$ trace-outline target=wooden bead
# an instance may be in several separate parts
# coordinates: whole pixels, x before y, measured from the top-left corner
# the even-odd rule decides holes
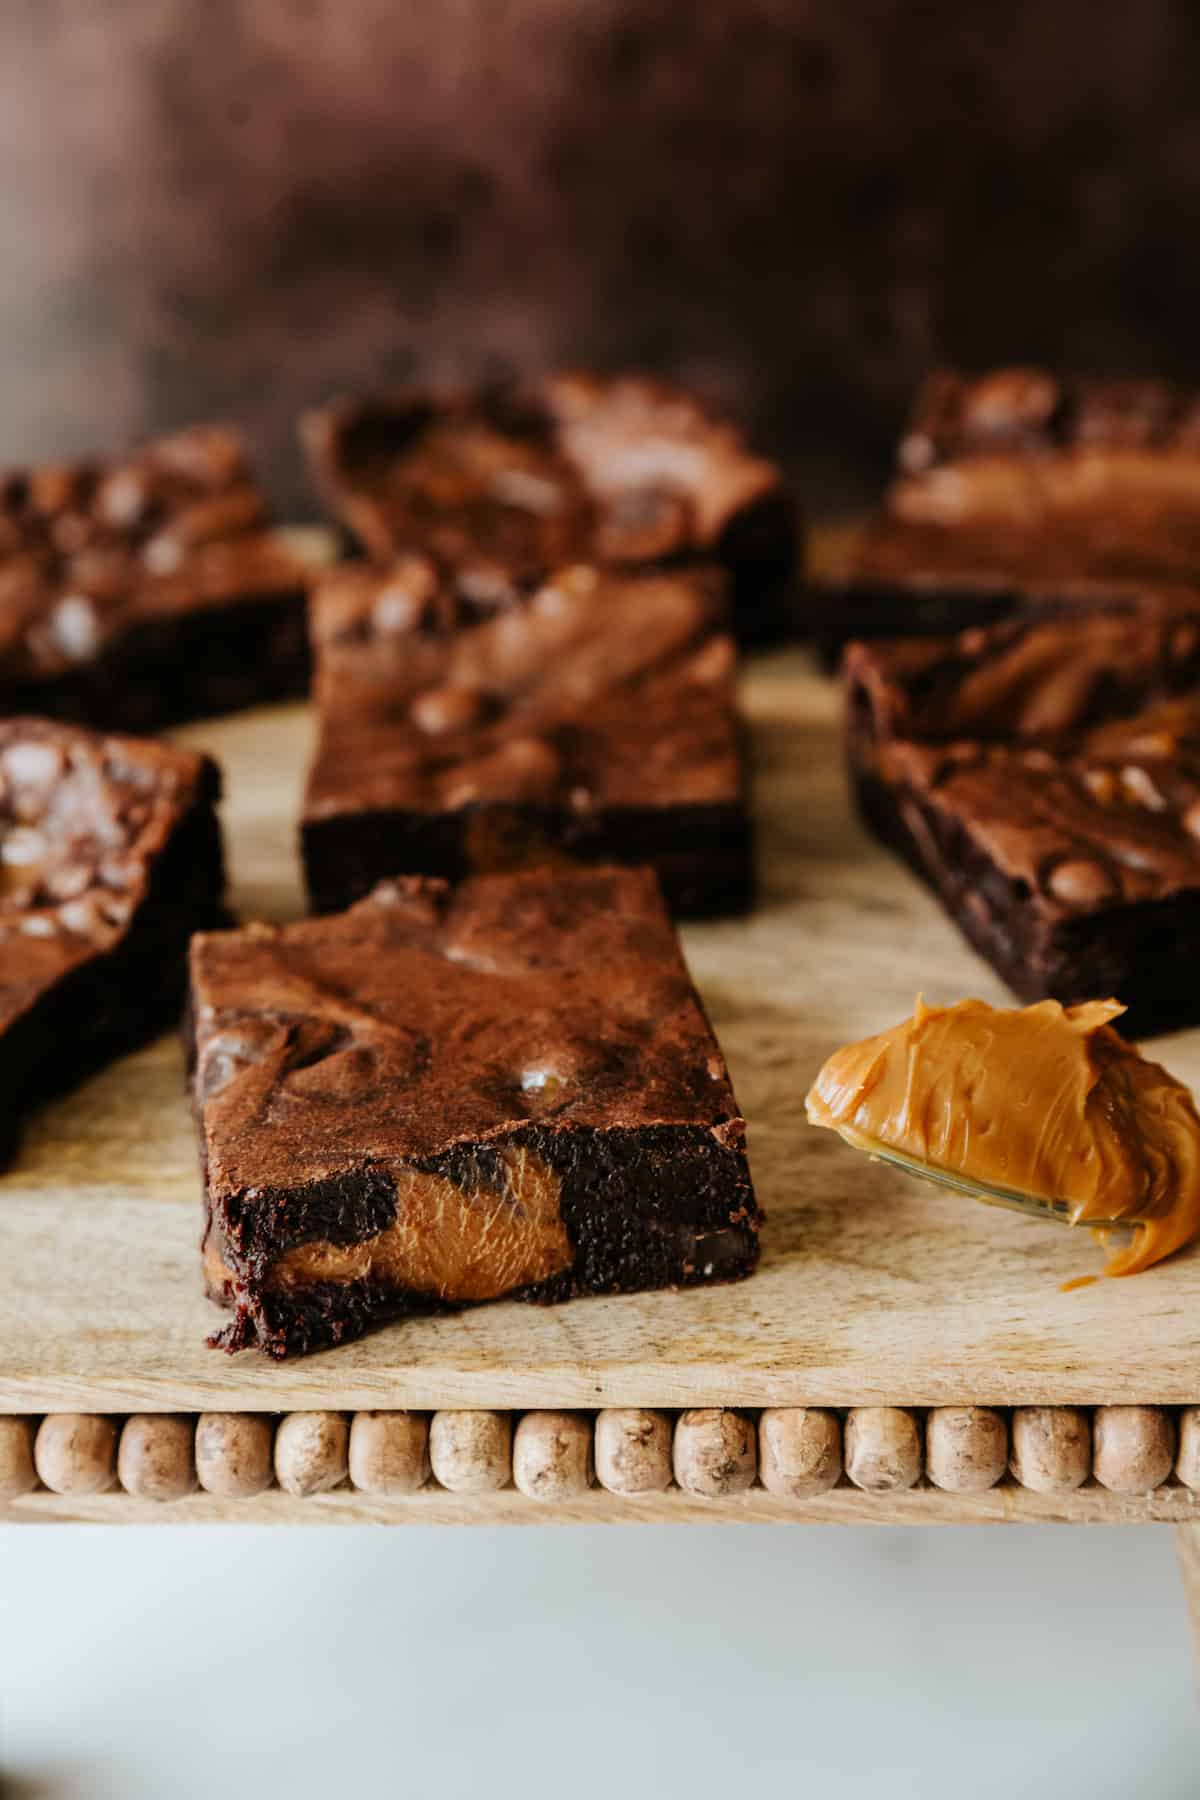
[[[1162,1408],[1132,1405],[1098,1406],[1094,1416],[1093,1472],[1097,1480],[1112,1492],[1127,1494],[1146,1494],[1164,1482],[1172,1470],[1175,1449],[1173,1422]]]
[[[683,1412],[676,1423],[673,1445],[673,1469],[676,1482],[685,1492],[706,1497],[721,1497],[745,1491],[753,1485],[757,1470],[757,1443],[754,1425],[739,1413],[724,1409],[696,1409]]]
[[[912,1412],[892,1407],[865,1407],[852,1410],[847,1416],[845,1427],[845,1471],[855,1486],[870,1492],[890,1492],[910,1489],[921,1476],[922,1458],[920,1431]]]
[[[312,1411],[292,1413],[283,1419],[276,1434],[274,1456],[276,1478],[284,1491],[299,1497],[309,1497],[337,1487],[347,1477],[349,1425],[345,1415],[339,1412]]]
[[[176,1500],[194,1489],[194,1422],[185,1415],[131,1415],[123,1426],[119,1443],[117,1469],[120,1486],[132,1497],[159,1501]]]
[[[509,1485],[512,1472],[512,1422],[509,1413],[475,1410],[435,1412],[430,1424],[429,1449],[431,1465],[436,1480],[449,1491],[460,1493],[476,1493],[499,1490]]]
[[[1036,1492],[1061,1493],[1073,1491],[1090,1478],[1092,1466],[1092,1434],[1090,1417],[1086,1411],[1070,1407],[1030,1406],[1015,1409],[1012,1416],[1012,1473],[1022,1486]]]
[[[1179,1444],[1176,1465],[1176,1473],[1180,1481],[1190,1489],[1200,1491],[1200,1407],[1188,1407],[1181,1412],[1178,1424]]]
[[[514,1435],[512,1465],[514,1482],[519,1491],[533,1499],[552,1501],[568,1499],[587,1492],[594,1479],[591,1416],[572,1412],[532,1411],[521,1416]]]
[[[42,1484],[55,1492],[66,1495],[85,1496],[103,1492],[114,1484],[116,1471],[117,1425],[109,1416],[95,1414],[64,1414],[46,1416],[38,1430],[34,1449],[35,1465]]]
[[[430,1472],[428,1420],[423,1415],[406,1411],[366,1411],[355,1414],[350,1427],[349,1452],[349,1474],[353,1486],[363,1492],[380,1497],[404,1495],[418,1491],[428,1479]]]
[[[835,1413],[820,1408],[779,1408],[764,1410],[759,1419],[759,1456],[761,1484],[771,1493],[786,1497],[801,1498],[825,1492],[837,1484],[843,1471],[841,1422]]]
[[[256,1413],[201,1413],[196,1426],[195,1453],[196,1472],[200,1486],[207,1492],[222,1498],[247,1498],[262,1492],[273,1485],[273,1429],[269,1420]]]
[[[11,1498],[32,1491],[38,1483],[33,1450],[35,1431],[35,1420],[22,1416],[0,1416],[0,1499]]]
[[[671,1447],[671,1423],[665,1413],[635,1408],[615,1408],[601,1411],[596,1418],[594,1438],[595,1471],[600,1482],[609,1492],[630,1496],[662,1491],[670,1485],[672,1478]]]
[[[1004,1417],[993,1409],[973,1406],[950,1406],[933,1409],[926,1420],[926,1474],[933,1485],[948,1492],[971,1493],[990,1489],[1005,1474],[1008,1455],[1007,1427]]]

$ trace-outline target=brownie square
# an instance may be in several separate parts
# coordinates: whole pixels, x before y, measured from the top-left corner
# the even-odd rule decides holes
[[[1100,727],[1059,749],[964,742],[940,745],[894,742],[885,746],[872,799],[876,827],[930,884],[966,936],[1024,1001],[1053,997],[1066,1004],[1115,995],[1129,1007],[1120,1029],[1137,1037],[1200,1023],[1200,697],[1163,702],[1130,719]]]
[[[1190,582],[1200,580],[1200,395],[1155,381],[1061,377],[1043,369],[1001,369],[975,378],[941,370],[922,387],[898,451],[898,473],[879,516],[869,526],[844,586],[813,597],[814,629],[827,640],[934,632],[993,621],[1020,608],[1031,594],[1053,590],[1068,599],[1076,583]]]
[[[652,873],[610,869],[476,878],[453,890],[433,880],[386,884],[343,915],[197,937],[190,953],[193,1082],[205,1186],[204,1266],[209,1295],[234,1309],[234,1321],[215,1341],[232,1350],[255,1344],[277,1358],[338,1343],[404,1314],[510,1296],[543,1301],[733,1278],[755,1266],[759,1220],[745,1156],[744,1130],[721,1054],[689,977]]]
[[[734,645],[725,632],[720,575],[711,568],[622,574],[585,565],[571,565],[538,590],[491,605],[469,600],[425,558],[408,557],[384,570],[349,564],[318,584],[311,612],[319,738],[304,807],[301,842],[307,881],[316,910],[335,910],[363,896],[382,878],[420,873],[450,880],[550,862],[616,862],[654,866],[675,912],[696,915],[744,910],[752,898],[753,864],[736,714]]]
[[[183,1004],[187,944],[192,931],[222,923],[223,868],[220,833],[214,809],[219,789],[219,773],[210,759],[162,744],[109,736],[33,718],[0,720],[0,1143],[0,1152],[10,1155],[22,1113],[175,1022]]]
[[[306,569],[265,526],[266,506],[237,433],[224,427],[196,427],[150,443],[126,456],[0,473],[0,706],[115,729],[145,730],[304,692],[307,684]]]
[[[864,820],[929,882],[967,937],[1026,1001],[1050,997],[1069,1003],[1115,995],[1130,1008],[1120,1027],[1138,1035],[1200,1021],[1200,806],[1200,594],[1161,593],[1152,603],[1098,606],[1080,614],[1018,619],[948,638],[855,644],[846,653],[848,753],[852,780]]]
[[[569,561],[585,561],[623,568],[713,559],[730,578],[734,627],[742,641],[758,641],[778,631],[781,601],[795,574],[800,542],[797,513],[777,465],[751,451],[739,430],[682,390],[645,377],[569,375],[473,392],[405,392],[337,403],[305,418],[302,434],[316,485],[334,513],[371,557],[383,561],[417,551],[460,577],[466,593],[529,590]]]

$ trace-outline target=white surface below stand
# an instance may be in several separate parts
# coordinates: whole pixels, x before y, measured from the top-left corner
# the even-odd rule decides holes
[[[1019,1527],[997,1530],[694,1528],[627,1530],[266,1530],[197,1527],[189,1532],[7,1529],[0,1536],[0,1789],[11,1800],[186,1800],[287,1793],[289,1800],[399,1793],[506,1800],[632,1800],[675,1793],[691,1800],[801,1791],[841,1800],[920,1792],[924,1800],[1012,1800],[1012,1795],[1086,1794],[1089,1800],[1194,1800],[1198,1745],[1187,1626],[1170,1529]]]

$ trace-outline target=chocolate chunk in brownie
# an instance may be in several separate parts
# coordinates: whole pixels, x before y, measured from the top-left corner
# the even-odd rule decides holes
[[[1200,395],[1157,382],[1064,378],[1039,368],[1000,370],[974,378],[942,370],[923,387],[898,450],[899,472],[881,513],[868,527],[846,583],[812,597],[814,629],[828,640],[945,630],[994,620],[1022,607],[1032,592],[1055,587],[1065,599],[1079,583],[1200,580]]]
[[[510,1296],[546,1301],[743,1276],[755,1266],[759,1219],[745,1157],[744,1132],[723,1059],[689,977],[651,872],[604,869],[476,878],[455,889],[420,879],[384,885],[343,915],[198,937],[191,952],[194,1092],[205,1184],[204,1268],[209,1292],[236,1314],[218,1341],[231,1350],[256,1344],[277,1358],[341,1342],[376,1324],[419,1311]]]
[[[306,567],[265,528],[266,506],[237,433],[222,427],[194,427],[120,457],[0,473],[0,706],[117,729],[146,729],[303,692],[307,683]]]
[[[218,769],[207,758],[159,743],[107,736],[34,718],[0,720],[0,1148],[10,1154],[21,1114],[174,1022],[182,1006],[188,936],[222,922],[223,873],[220,835],[214,809],[219,789]]]
[[[306,417],[303,435],[315,481],[334,513],[375,560],[418,552],[455,578],[469,604],[480,594],[488,606],[538,585],[566,562],[585,561],[625,568],[712,558],[730,577],[735,631],[746,641],[772,636],[779,623],[779,602],[794,574],[798,551],[798,519],[777,465],[750,451],[739,431],[684,392],[646,377],[560,375],[529,386],[456,394],[405,393],[337,404]]]
[[[736,715],[734,643],[725,633],[720,574],[709,568],[623,574],[585,564],[567,566],[541,587],[494,608],[469,597],[429,558],[409,556],[384,569],[350,564],[326,577],[314,593],[311,618],[320,737],[303,813],[303,853],[308,884],[317,910],[333,910],[365,895],[380,878],[419,873],[449,879],[556,861],[652,864],[675,911],[695,915],[740,910],[750,903],[753,869]]]

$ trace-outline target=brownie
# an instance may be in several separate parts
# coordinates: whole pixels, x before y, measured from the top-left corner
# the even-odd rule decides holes
[[[222,427],[194,427],[108,461],[90,460],[0,474],[0,710],[27,711],[113,729],[157,729],[175,722],[301,693],[307,688],[306,569],[265,526],[266,506],[237,433]]]
[[[1200,879],[1200,597],[1177,594],[1140,606],[1094,608],[1083,616],[1017,620],[940,639],[852,645],[845,658],[849,760],[860,809],[869,825],[930,883],[968,938],[1026,1001],[1052,996],[1067,1004],[1114,994],[1130,1008],[1121,1028],[1140,1035],[1200,1021]]]
[[[1031,594],[1053,588],[1065,599],[1080,582],[1200,581],[1200,394],[1151,380],[1068,379],[1037,368],[1013,368],[973,378],[942,370],[923,386],[898,451],[899,472],[881,513],[869,525],[845,583],[812,596],[814,629],[827,640],[925,632],[993,621],[1021,608]]]
[[[219,789],[218,769],[208,758],[160,743],[111,736],[33,718],[0,720],[0,1147],[9,1156],[22,1113],[175,1022],[182,1008],[189,934],[224,921],[221,838],[214,808]]]
[[[689,977],[652,873],[604,869],[475,878],[458,887],[416,879],[384,885],[343,915],[197,937],[190,953],[193,1082],[205,1186],[204,1269],[209,1296],[234,1309],[233,1322],[213,1341],[232,1351],[255,1344],[277,1358],[339,1343],[391,1318],[508,1296],[540,1301],[730,1279],[754,1268],[760,1219],[747,1168],[743,1128],[722,1056]]]
[[[614,862],[653,865],[677,914],[701,915],[743,910],[752,899],[753,863],[735,704],[735,650],[725,624],[720,573],[700,568],[637,573],[572,564],[539,589],[494,608],[468,600],[432,560],[411,555],[384,569],[351,563],[328,575],[314,591],[311,619],[320,735],[303,810],[302,841],[306,877],[316,910],[336,910],[364,896],[380,879],[413,873],[456,880],[549,862]]]
[[[879,829],[935,890],[968,939],[1026,1002],[1049,997],[1068,1004],[1112,995],[1129,1007],[1120,1028],[1137,1037],[1200,1023],[1200,695],[1160,703],[1128,720],[1101,726],[1059,749],[962,741],[944,745],[891,742],[883,750],[875,799]]]
[[[797,568],[799,522],[778,466],[750,450],[738,429],[677,388],[640,376],[601,377],[571,374],[476,392],[412,392],[339,402],[304,419],[303,436],[316,485],[338,518],[369,555],[381,562],[412,551],[431,558],[459,581],[468,598],[526,591],[568,562],[586,561],[624,568],[713,559],[730,575],[735,631],[744,642],[763,640],[778,631],[781,601]]]

